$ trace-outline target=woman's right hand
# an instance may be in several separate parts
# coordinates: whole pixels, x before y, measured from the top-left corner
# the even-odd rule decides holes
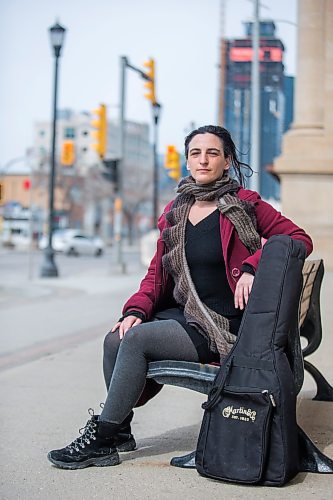
[[[125,317],[121,322],[119,321],[115,324],[111,331],[111,332],[115,332],[119,327],[119,336],[121,340],[129,329],[142,323],[141,319],[135,316],[130,315],[130,316]]]

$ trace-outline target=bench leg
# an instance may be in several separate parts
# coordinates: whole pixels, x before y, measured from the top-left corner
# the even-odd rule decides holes
[[[299,446],[300,460],[300,472],[325,473],[333,474],[333,460],[328,457],[321,452],[314,444],[302,429],[298,427]]]
[[[190,453],[183,456],[177,457],[173,457],[170,462],[170,465],[177,467],[192,469],[195,469],[195,457],[196,451],[194,451]]]
[[[300,472],[325,473],[333,473],[333,460],[322,453],[314,444],[301,428],[298,426],[299,449],[300,457]],[[179,457],[173,457],[171,460],[170,465],[183,468],[194,469],[195,467],[195,451]]]
[[[317,393],[313,399],[313,400],[326,401],[333,401],[333,388],[324,377],[317,368],[308,361],[304,360],[304,368],[308,371],[315,381],[317,386]]]

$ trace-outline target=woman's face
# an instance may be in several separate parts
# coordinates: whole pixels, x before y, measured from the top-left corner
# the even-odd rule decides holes
[[[212,183],[222,178],[223,172],[229,168],[229,158],[225,158],[222,143],[219,137],[210,133],[206,133],[204,134],[198,134],[190,141],[188,151],[187,165],[193,178],[197,184],[207,184]]]

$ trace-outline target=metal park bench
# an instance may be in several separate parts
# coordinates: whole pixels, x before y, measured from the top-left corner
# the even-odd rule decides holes
[[[323,260],[305,261],[303,269],[303,287],[301,295],[299,324],[300,336],[307,340],[307,344],[302,351],[304,362],[304,367],[311,375],[316,382],[317,392],[313,399],[323,401],[333,401],[333,388],[324,377],[319,370],[304,358],[316,351],[321,343],[322,333],[320,306],[320,290],[324,272]],[[212,383],[219,369],[217,365],[174,361],[150,362],[147,378],[152,379],[157,383],[178,386],[190,389],[203,394],[208,394]],[[299,440],[302,458],[301,471],[306,472],[314,472],[333,473],[333,460],[323,454],[312,442],[300,428],[299,431]],[[175,457],[171,460],[171,464],[191,468],[195,467],[194,461],[195,451],[181,457]]]
[[[318,349],[322,339],[322,331],[320,307],[320,293],[321,285],[324,273],[324,266],[322,260],[305,261],[303,269],[303,288],[301,296],[299,325],[300,331],[300,336],[307,340],[307,344],[303,351],[303,358],[307,357]],[[333,388],[323,376],[319,370],[308,361],[304,359],[304,367],[311,375],[316,382],[317,390],[314,400],[327,401],[333,401]]]

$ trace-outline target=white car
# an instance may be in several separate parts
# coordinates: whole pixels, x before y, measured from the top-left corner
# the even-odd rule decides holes
[[[103,254],[104,248],[104,242],[98,237],[91,237],[86,235],[78,230],[70,229],[61,229],[54,231],[52,239],[52,246],[55,251],[59,252],[63,252],[69,255],[92,255],[99,256]],[[48,236],[46,235],[41,238],[39,242],[39,248],[44,249],[48,246]]]

